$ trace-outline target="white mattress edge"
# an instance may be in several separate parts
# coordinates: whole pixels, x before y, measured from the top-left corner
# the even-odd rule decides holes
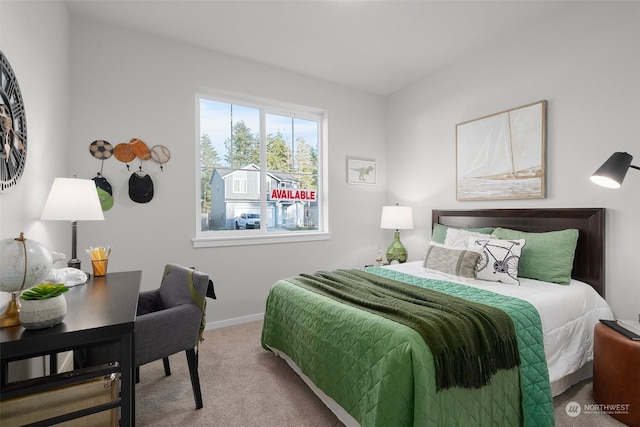
[[[555,397],[560,395],[574,385],[593,376],[593,361],[588,361],[580,368],[576,371],[550,383],[551,387],[552,396]]]

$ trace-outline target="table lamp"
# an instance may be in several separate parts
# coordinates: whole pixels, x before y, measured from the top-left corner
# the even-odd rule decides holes
[[[72,178],[55,178],[44,206],[41,216],[41,220],[62,220],[71,221],[72,231],[72,251],[71,258],[68,262],[68,266],[79,269],[81,268],[81,262],[77,257],[77,221],[92,220],[104,220],[104,217],[95,184],[92,180]]]
[[[640,167],[631,164],[633,157],[629,154],[625,152],[614,152],[609,158],[590,178],[593,183],[609,188],[620,188],[623,181],[629,168],[640,170]]]
[[[386,254],[387,261],[391,263],[395,261],[399,263],[403,263],[407,261],[407,250],[401,242],[399,229],[413,229],[413,212],[411,207],[396,205],[394,206],[383,206],[380,228],[385,229],[395,229],[394,240],[388,248]]]

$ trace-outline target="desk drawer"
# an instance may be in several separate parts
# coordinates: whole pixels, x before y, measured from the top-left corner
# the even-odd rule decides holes
[[[4,427],[20,426],[49,418],[84,409],[93,406],[110,402],[118,398],[119,388],[119,381],[116,374],[102,378],[94,379],[81,383],[5,400],[0,403],[0,424]],[[118,425],[119,407],[69,421],[57,425],[64,426],[109,427]]]

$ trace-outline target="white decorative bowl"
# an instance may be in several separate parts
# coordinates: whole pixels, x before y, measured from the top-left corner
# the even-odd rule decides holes
[[[22,326],[27,329],[41,329],[54,326],[62,322],[67,312],[67,307],[66,300],[64,295],[59,295],[56,297],[43,300],[20,300],[21,306],[19,316]]]

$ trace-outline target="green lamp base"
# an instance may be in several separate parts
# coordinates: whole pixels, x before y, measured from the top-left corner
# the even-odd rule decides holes
[[[391,263],[396,260],[399,263],[403,263],[407,261],[407,251],[403,244],[401,243],[400,238],[400,234],[398,230],[396,230],[394,236],[394,240],[387,250],[386,254],[387,262]]]

